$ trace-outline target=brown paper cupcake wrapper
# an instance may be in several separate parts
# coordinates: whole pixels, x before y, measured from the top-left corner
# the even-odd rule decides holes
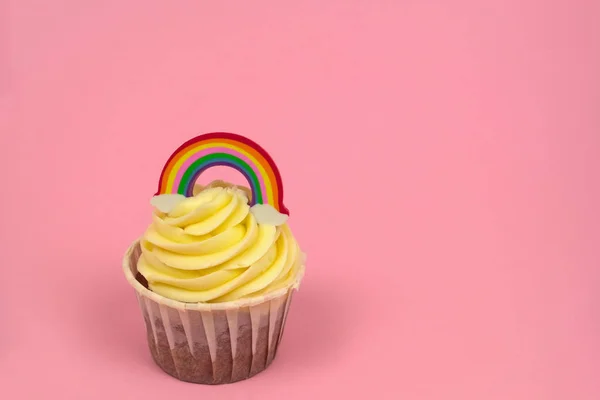
[[[248,378],[264,370],[273,361],[282,337],[286,319],[294,291],[297,289],[303,273],[302,269],[295,284],[264,296],[230,302],[210,304],[202,303],[185,303],[165,298],[147,289],[136,279],[137,271],[137,261],[141,253],[138,240],[128,250],[124,258],[123,267],[127,279],[135,289],[146,327],[148,345],[154,361],[167,373],[183,381],[206,384],[219,384],[235,382]]]

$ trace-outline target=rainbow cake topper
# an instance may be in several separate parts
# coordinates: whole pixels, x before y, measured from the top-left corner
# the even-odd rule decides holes
[[[218,132],[200,135],[184,143],[173,153],[166,163],[161,174],[157,191],[151,203],[166,213],[184,198],[193,196],[194,185],[201,173],[214,166],[226,166],[234,168],[244,175],[248,182],[252,193],[251,210],[260,222],[279,225],[285,222],[289,213],[288,209],[283,205],[283,187],[281,177],[277,167],[273,160],[263,148],[253,141],[243,136],[231,133]]]

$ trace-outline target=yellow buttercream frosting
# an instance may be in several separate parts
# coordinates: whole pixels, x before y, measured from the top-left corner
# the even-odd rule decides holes
[[[194,195],[181,201],[168,214],[154,209],[152,223],[141,238],[142,253],[138,261],[138,270],[146,279],[151,290],[167,298],[184,302],[223,302],[261,295],[290,285],[296,280],[303,262],[303,256],[287,224],[276,226],[257,223],[248,203],[249,194],[246,190],[228,185],[219,184],[202,189]]]

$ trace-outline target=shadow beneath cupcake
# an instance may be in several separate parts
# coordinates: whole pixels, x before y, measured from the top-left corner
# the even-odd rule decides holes
[[[323,284],[308,282],[303,282],[299,291],[295,293],[290,309],[278,354],[274,364],[279,364],[279,369],[287,371],[298,369],[304,369],[314,366],[335,362],[339,355],[346,351],[345,347],[348,343],[347,339],[352,333],[351,315],[349,315],[348,307],[344,305],[344,301],[352,297],[348,294],[343,292],[339,289],[326,288]]]
[[[146,339],[146,331],[142,315],[133,290],[121,275],[121,271],[116,269],[108,273],[100,268],[91,268],[92,272],[85,277],[89,282],[80,281],[77,297],[80,301],[72,304],[75,323],[87,349],[92,357],[100,357],[113,363],[128,365],[135,364],[136,368],[160,371],[152,360]],[[356,324],[352,322],[358,312],[357,305],[349,305],[353,296],[338,287],[332,289],[329,285],[308,280],[303,282],[299,291],[294,294],[282,339],[272,366],[265,372],[286,374],[324,364],[335,363],[347,350]],[[93,287],[101,290],[88,290]]]

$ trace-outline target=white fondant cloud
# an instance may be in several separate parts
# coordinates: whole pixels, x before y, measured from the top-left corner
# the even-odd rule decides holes
[[[256,204],[250,208],[250,210],[256,219],[258,223],[263,224],[278,226],[282,225],[288,220],[288,215],[283,214],[277,211],[275,208],[268,204]]]
[[[185,199],[187,198],[180,194],[163,194],[152,197],[151,201],[151,205],[152,205],[159,210],[164,213],[168,213],[175,208],[175,206]]]

